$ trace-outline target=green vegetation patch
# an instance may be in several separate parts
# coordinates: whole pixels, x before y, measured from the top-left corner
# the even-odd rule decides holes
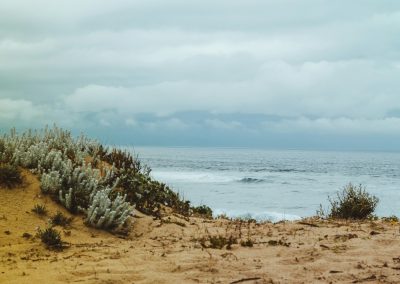
[[[64,214],[58,211],[55,215],[52,216],[50,220],[52,225],[55,226],[59,226],[66,227],[70,225],[73,219],[65,216]]]
[[[61,250],[64,248],[64,242],[63,242],[60,234],[58,231],[51,227],[50,227],[43,230],[39,229],[37,235],[46,246],[48,249]]]
[[[379,201],[377,197],[369,194],[366,190],[361,184],[356,186],[351,183],[344,187],[342,191],[337,193],[336,199],[328,198],[331,206],[331,210],[328,217],[332,218],[341,219],[365,219],[372,215]]]
[[[213,218],[213,213],[211,208],[205,205],[199,205],[201,206],[193,207],[192,208],[192,212],[195,216],[196,215],[206,218],[210,218],[209,219]]]
[[[105,147],[97,141],[89,139],[83,135],[75,137],[69,132],[55,126],[37,131],[28,130],[19,135],[14,128],[10,133],[0,138],[0,186],[11,187],[23,182],[22,178],[18,167],[28,169],[40,178],[42,193],[50,196],[73,214],[84,214],[87,225],[116,233],[126,233],[130,230],[134,206],[136,210],[161,219],[164,207],[170,207],[174,212],[186,217],[192,214],[201,215],[211,219],[212,211],[208,206],[192,207],[189,201],[185,200],[176,192],[166,185],[155,180],[150,175],[151,169],[145,165],[135,156],[128,151],[119,148]],[[36,213],[41,214],[41,208],[35,208]]]
[[[13,188],[17,186],[22,184],[23,180],[20,169],[16,166],[12,165],[5,163],[7,164],[0,164],[0,187]]]
[[[47,210],[45,205],[39,204],[37,204],[33,207],[32,212],[33,212],[40,216],[44,216],[47,215]]]

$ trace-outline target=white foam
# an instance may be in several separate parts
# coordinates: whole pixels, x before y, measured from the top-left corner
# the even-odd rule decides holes
[[[215,218],[219,215],[225,215],[230,218],[249,218],[254,219],[258,221],[269,221],[276,222],[284,220],[291,221],[300,220],[301,218],[300,216],[291,214],[287,214],[283,213],[267,211],[259,212],[252,212],[237,210],[214,209],[213,212]]]
[[[223,183],[232,182],[237,180],[237,178],[231,176],[219,174],[215,174],[210,172],[202,172],[180,171],[152,171],[152,176],[156,179],[161,181],[170,183],[179,182],[203,183]]]

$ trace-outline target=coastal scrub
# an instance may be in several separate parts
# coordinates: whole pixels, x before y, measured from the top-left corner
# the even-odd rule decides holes
[[[366,190],[361,184],[357,186],[350,183],[344,187],[342,191],[337,193],[336,199],[328,198],[331,206],[331,210],[328,217],[332,218],[343,219],[365,219],[369,217],[374,212],[379,200],[376,196],[370,195]]]

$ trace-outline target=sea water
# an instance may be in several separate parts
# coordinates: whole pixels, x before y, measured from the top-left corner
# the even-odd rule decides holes
[[[248,149],[202,148],[135,147],[131,149],[146,164],[152,168],[152,177],[169,185],[186,199],[191,201],[193,205],[209,205],[213,210],[215,215],[225,214],[231,217],[250,217],[255,219],[276,221],[284,219],[293,220],[303,217],[315,215],[321,204],[324,209],[329,209],[328,196],[335,197],[336,192],[350,182],[365,185],[368,191],[380,199],[376,212],[379,216],[400,215],[400,153],[357,152],[299,151],[295,150],[281,151]]]

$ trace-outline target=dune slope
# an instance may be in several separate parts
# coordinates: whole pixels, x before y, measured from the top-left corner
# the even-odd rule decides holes
[[[41,194],[39,180],[28,171],[24,171],[25,184],[22,188],[0,189],[0,283],[222,283],[398,283],[400,279],[400,237],[399,224],[379,221],[349,222],[310,220],[299,222],[268,223],[262,224],[224,220],[207,220],[199,218],[187,218],[171,213],[165,213],[161,221],[137,212],[131,234],[125,237],[117,236],[85,226],[81,217],[75,216],[70,228],[55,227],[70,246],[60,252],[47,250],[35,235],[37,227],[44,228],[48,225],[48,217],[40,217],[31,211],[35,204],[45,204],[51,216],[58,211],[71,216],[65,209]],[[215,246],[232,239],[231,248],[213,249],[210,240],[211,236]],[[245,241],[253,247],[239,245]]]

